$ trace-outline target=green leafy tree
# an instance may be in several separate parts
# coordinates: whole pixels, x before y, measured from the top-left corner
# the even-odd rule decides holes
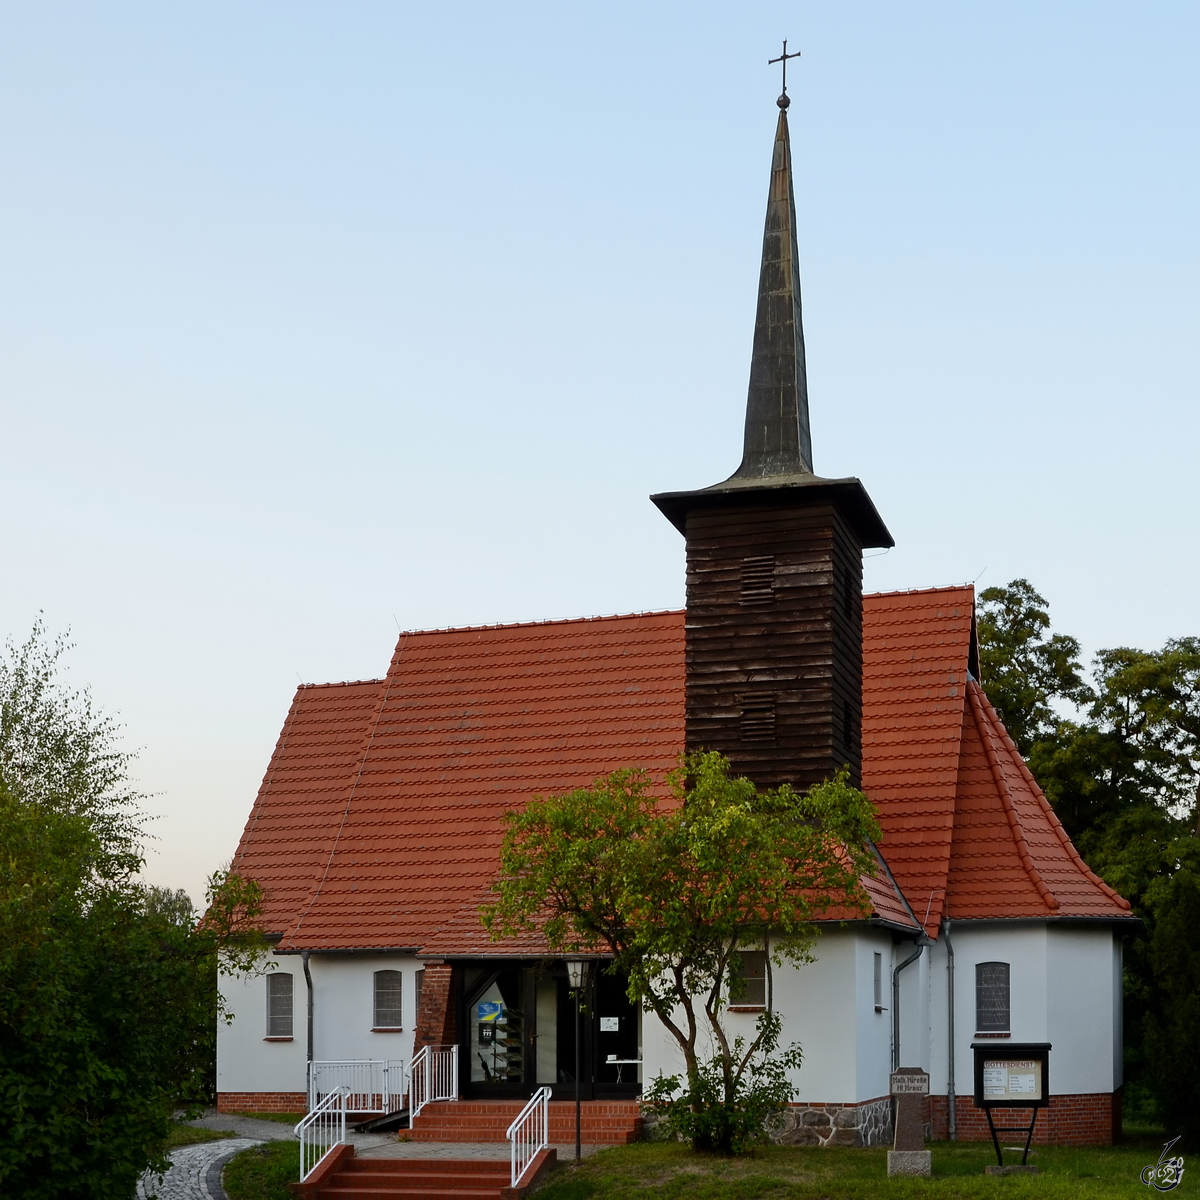
[[[83,1196],[127,1200],[145,1168],[165,1166],[161,1148],[175,1109],[199,1106],[212,1093],[218,966],[230,971],[251,968],[261,953],[257,889],[232,876],[213,876],[208,914],[199,922],[187,894],[139,884],[141,819],[126,778],[129,759],[116,742],[115,723],[95,713],[88,699],[59,689],[52,670],[64,643],[45,647],[40,629],[0,667],[0,957],[0,1175],[0,1195],[52,1200]]]
[[[1054,701],[1086,702],[1092,697],[1082,675],[1080,642],[1069,636],[1051,633],[1047,602],[1026,579],[1017,579],[1002,587],[987,588],[980,595],[977,615],[981,680],[991,701],[1022,754],[1028,755],[1035,741],[1053,733],[1057,724]]]
[[[139,866],[146,822],[139,806],[146,798],[129,784],[129,769],[135,756],[121,746],[119,725],[113,718],[96,710],[89,690],[71,691],[59,679],[59,661],[70,645],[65,634],[49,640],[40,616],[27,640],[19,646],[6,642],[6,655],[0,659],[0,775],[14,799],[38,805],[44,810],[83,817],[95,840],[96,869],[107,874],[128,874]]]
[[[1159,1118],[1200,1146],[1200,1095],[1192,1081],[1200,1054],[1200,930],[1195,902],[1200,884],[1200,793],[1200,638],[1170,639],[1161,650],[1105,649],[1094,655],[1090,680],[1080,677],[1076,640],[1050,633],[1045,601],[1024,579],[982,594],[979,627],[981,668],[990,698],[1024,735],[1018,741],[1036,778],[1090,867],[1128,899],[1145,926],[1146,936],[1128,945],[1125,957],[1126,1110],[1137,1118]]]
[[[778,1024],[766,1019],[749,1042],[730,1038],[721,1017],[743,949],[768,948],[768,1009],[770,1004],[770,964],[810,962],[815,914],[834,904],[865,905],[860,878],[876,869],[870,842],[879,832],[870,803],[841,776],[801,794],[786,786],[760,793],[749,780],[729,777],[729,763],[717,753],[690,755],[668,779],[670,802],[656,802],[646,773],[623,769],[567,795],[535,799],[524,811],[508,815],[494,902],[484,909],[484,923],[495,938],[539,928],[554,951],[566,954],[608,952],[615,970],[628,976],[630,999],[653,1011],[678,1044],[684,1060],[686,1104],[697,1115],[722,1105],[726,1116],[692,1126],[695,1145],[728,1151],[744,1142],[739,1116],[751,1092],[761,1098],[774,1087],[766,1060],[775,1048]],[[784,1104],[791,1092],[774,1088],[775,1103]],[[702,1037],[714,1052],[708,1061],[702,1053]]]
[[[1186,820],[1195,810],[1200,772],[1200,638],[1170,639],[1159,652],[1120,648],[1100,651],[1095,657],[1090,702],[1077,719],[1063,720],[1034,744],[1029,754],[1030,765],[1072,836],[1079,836],[1082,846],[1109,822],[1136,808],[1149,807]]]

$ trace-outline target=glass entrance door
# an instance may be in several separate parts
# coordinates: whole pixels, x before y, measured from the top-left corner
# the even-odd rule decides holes
[[[631,1097],[640,1092],[640,1027],[638,1010],[627,999],[625,979],[604,974],[602,963],[593,965],[587,986],[580,994],[578,1076],[577,1080],[575,995],[570,989],[564,962],[532,965],[467,965],[463,967],[460,1018],[461,1085],[464,1096],[478,1098],[530,1095],[537,1086],[551,1086],[555,1099],[575,1099],[577,1089],[581,1099]]]
[[[466,1080],[478,1095],[523,1095],[532,1077],[530,1063],[533,1027],[530,1018],[530,985],[529,972],[520,968],[505,968],[498,970],[468,971],[469,990],[464,1014],[466,1021]]]

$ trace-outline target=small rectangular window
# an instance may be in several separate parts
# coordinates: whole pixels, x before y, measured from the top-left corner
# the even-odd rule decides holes
[[[402,973],[397,970],[382,970],[374,973],[374,1029],[399,1029],[402,1025]]]
[[[976,1031],[980,1033],[997,1032],[1008,1032],[1010,1028],[1010,964],[1002,962],[989,962],[976,964]]]
[[[774,695],[742,696],[741,705],[740,735],[742,741],[757,742],[773,742],[775,738],[776,714],[776,701]]]
[[[293,975],[289,973],[275,972],[266,976],[267,992],[267,1038],[291,1038],[293,1034]]]
[[[738,954],[740,961],[730,975],[729,998],[730,1004],[735,1007],[766,1007],[767,968],[766,951],[744,950]]]
[[[774,602],[774,580],[776,561],[774,556],[755,556],[742,559],[741,570],[740,605],[749,606],[770,604]]]
[[[415,972],[414,993],[414,1030],[419,1029],[423,985],[424,969],[422,968]]]
[[[876,1012],[883,1011],[882,999],[883,995],[883,984],[882,955],[879,951],[873,955],[873,1001]]]

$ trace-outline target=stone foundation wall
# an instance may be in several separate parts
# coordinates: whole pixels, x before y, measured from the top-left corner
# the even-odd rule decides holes
[[[780,1145],[805,1146],[890,1146],[893,1139],[891,1101],[887,1096],[857,1104],[804,1104],[790,1105],[768,1130],[771,1140]]]

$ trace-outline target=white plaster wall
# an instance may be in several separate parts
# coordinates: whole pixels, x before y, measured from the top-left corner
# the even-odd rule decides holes
[[[857,1103],[887,1094],[891,1049],[890,978],[893,950],[890,934],[873,928],[823,930],[814,948],[815,962],[806,965],[774,967],[774,1006],[783,1021],[781,1045],[799,1041],[804,1057],[801,1070],[793,1078],[800,1103]],[[659,1074],[683,1074],[683,1059],[675,1041],[653,1012],[643,1014],[643,1080],[648,1084]],[[731,1036],[753,1037],[757,1014],[725,1013],[724,1023]],[[875,1013],[873,987],[873,953],[883,953],[885,1012]],[[712,1053],[709,1041],[703,1032],[699,1043],[702,1053]]]
[[[306,991],[299,958],[269,956],[268,967],[293,974],[293,1042],[266,1042],[266,983],[262,975],[243,978],[220,977],[219,986],[228,1010],[234,1016],[230,1025],[218,1018],[217,1047],[217,1092],[281,1091],[302,1093],[305,1089],[306,1066],[305,1017]]]
[[[919,1067],[929,1071],[930,1063],[930,948],[925,948],[919,958],[904,969],[899,977],[900,1005],[900,1051],[898,1059],[898,1066]],[[890,1037],[892,1026],[892,1007],[891,972],[912,955],[917,947],[913,941],[905,941],[893,947],[887,980],[886,1002]]]
[[[415,976],[422,964],[412,955],[313,955],[309,958],[314,991],[314,1059],[400,1059],[410,1062],[416,1021]],[[307,992],[300,955],[269,956],[268,963],[274,970],[292,973],[294,1002],[292,1042],[266,1042],[266,983],[264,975],[243,979],[221,978],[220,987],[235,1020],[228,1026],[219,1021],[217,1045],[217,1088],[219,1092],[305,1091],[307,1038]],[[402,971],[404,1029],[399,1033],[372,1033],[374,972],[385,968]]]
[[[1011,1042],[1048,1042],[1052,1044],[1050,1069],[1052,1094],[1110,1092],[1119,1084],[1120,1000],[1120,950],[1109,928],[1047,924],[953,922],[950,930],[955,954],[955,1087],[958,1095],[973,1095],[973,1045],[975,1030],[975,964],[999,960],[1010,964],[1011,1008]],[[933,1093],[946,1094],[948,1078],[947,993],[947,953],[943,936],[928,954],[929,1067]]]
[[[854,937],[856,982],[855,992],[856,1038],[854,1100],[859,1101],[890,1095],[889,1079],[891,1066],[892,1021],[891,973],[897,951],[904,956],[911,952],[911,944],[894,947],[891,935],[883,930],[868,928]],[[883,1011],[876,1013],[874,1001],[874,956],[878,952],[881,956],[881,1000]]]
[[[1053,1044],[1050,1067],[1052,1093],[1112,1092],[1122,1077],[1114,1059],[1121,1039],[1113,1036],[1120,1023],[1119,991],[1113,987],[1114,959],[1119,968],[1119,948],[1110,928],[1081,926],[1052,926],[1048,931],[1048,1003],[1047,1040]]]
[[[1113,1026],[1112,1030],[1113,1048],[1112,1060],[1114,1089],[1123,1085],[1123,955],[1124,941],[1114,933],[1112,939],[1112,996]]]
[[[973,1095],[973,1058],[971,1047],[975,1039],[975,967],[980,962],[1001,961],[1010,963],[1011,1042],[1049,1042],[1047,1034],[1047,930],[1045,925],[951,923],[955,968],[955,1090],[958,1095]],[[947,960],[944,935],[930,953],[933,982],[931,995],[931,1090],[938,1094],[946,1093],[948,1080],[947,992]],[[1055,1066],[1052,1061],[1051,1074],[1054,1085]]]

